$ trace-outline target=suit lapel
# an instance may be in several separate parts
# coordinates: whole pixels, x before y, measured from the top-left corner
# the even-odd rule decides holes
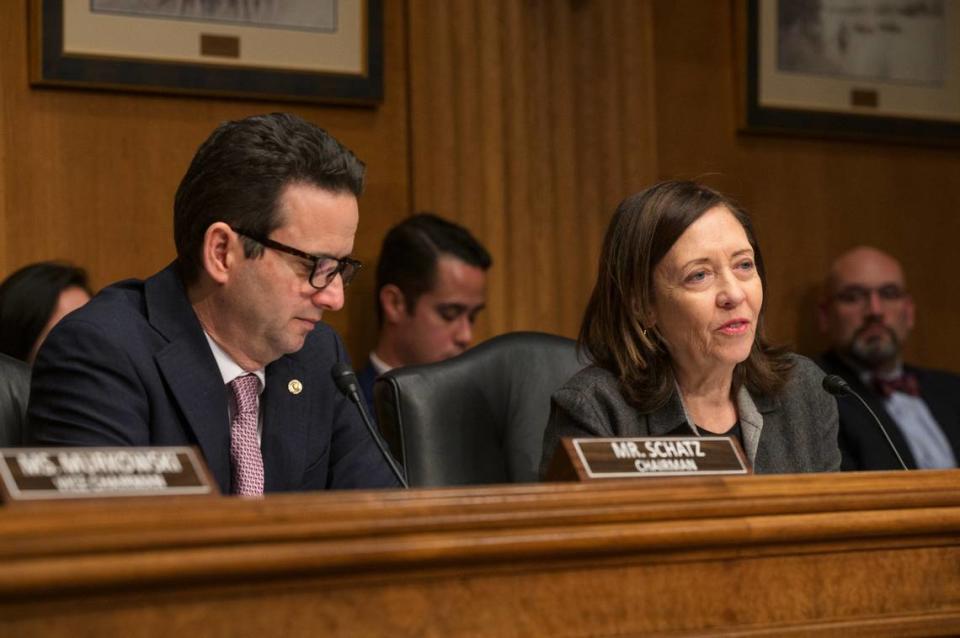
[[[227,392],[215,360],[174,266],[172,265],[146,281],[145,294],[148,320],[170,343],[158,352],[155,359],[173,398],[184,418],[188,429],[199,446],[210,470],[224,493],[230,493],[231,477],[229,453],[230,439]]]
[[[923,370],[911,367],[907,369],[919,378],[921,397],[926,404],[942,432],[949,442],[954,454],[955,459],[960,463],[960,432],[949,425],[958,422],[958,416],[953,404],[940,393],[929,391],[931,384]],[[957,397],[951,397],[954,401]]]
[[[679,391],[675,391],[666,405],[648,416],[647,426],[650,436],[683,436],[694,435],[693,424],[689,419],[680,397]]]
[[[173,396],[200,448],[211,472],[216,479],[223,493],[231,493],[230,449],[230,434],[228,412],[228,396],[218,368],[207,343],[191,343],[185,340],[172,343],[156,355],[156,361]]]
[[[290,356],[285,356],[266,367],[266,386],[262,395],[263,424],[262,445],[266,491],[292,490],[300,486],[298,478],[304,475],[307,432],[311,410],[310,397],[316,396],[316,392],[305,386],[316,381],[306,375],[301,365]],[[299,391],[294,381],[299,382]]]
[[[764,418],[759,407],[745,387],[741,385],[737,394],[737,406],[744,446],[744,451],[756,472],[756,461],[764,423]],[[776,403],[759,401],[766,412],[773,412],[776,408]]]
[[[848,383],[865,401],[877,416],[890,438],[902,457],[908,468],[916,469],[916,461],[913,456],[911,450],[898,425],[887,411],[883,399],[873,389],[866,386],[855,371],[850,371],[840,375],[846,379]],[[854,397],[846,397],[846,401],[850,402],[853,410],[861,411],[862,417],[866,420],[868,428],[875,429],[876,425],[870,415]],[[884,441],[883,445],[885,449],[888,447]],[[895,460],[890,452],[891,459]]]
[[[763,413],[774,413],[780,405],[774,400],[760,397],[755,402],[745,387],[741,387],[737,396],[738,417],[741,423],[741,430],[743,434],[745,453],[756,471],[756,460],[760,446],[764,420]],[[662,408],[648,416],[648,428],[650,436],[682,436],[695,435],[694,426],[686,411],[679,393],[675,392],[668,403]]]

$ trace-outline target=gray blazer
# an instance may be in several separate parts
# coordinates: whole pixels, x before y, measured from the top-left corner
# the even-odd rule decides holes
[[[838,443],[838,412],[836,400],[822,389],[823,372],[807,358],[792,354],[795,366],[786,385],[777,396],[753,396],[743,387],[737,395],[737,406],[746,453],[756,473],[782,473],[839,471],[841,458]],[[626,402],[619,389],[619,382],[610,371],[591,365],[575,375],[552,396],[550,418],[545,432],[540,474],[544,476],[561,437],[665,436],[686,425],[688,421],[682,402],[676,393],[664,407],[652,413],[641,414]]]

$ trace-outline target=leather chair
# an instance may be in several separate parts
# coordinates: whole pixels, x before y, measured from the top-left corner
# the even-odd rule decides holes
[[[586,364],[577,357],[574,341],[554,335],[531,332],[517,332],[495,337],[456,357],[439,363],[395,369],[377,379],[374,386],[375,405],[381,431],[395,457],[404,467],[410,486],[430,486],[537,482],[544,431],[548,420],[551,394]]]
[[[31,369],[26,363],[0,353],[0,447],[16,447],[22,445],[25,437],[27,405],[28,401]]]

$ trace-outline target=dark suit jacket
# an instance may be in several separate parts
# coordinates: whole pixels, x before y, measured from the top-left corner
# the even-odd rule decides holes
[[[378,375],[372,361],[368,360],[366,365],[357,375],[357,380],[366,403],[368,413],[375,423],[377,420],[374,403],[374,382]]]
[[[174,264],[145,281],[127,280],[105,289],[84,307],[68,316],[51,331],[36,360],[31,386],[29,442],[41,445],[93,446],[198,445],[223,493],[231,492],[230,437],[227,390],[201,326],[189,302]],[[390,486],[397,485],[360,419],[356,409],[335,387],[329,371],[333,363],[347,358],[341,341],[332,329],[321,323],[307,338],[303,348],[268,365],[260,406],[263,414],[262,448],[266,491],[289,491]],[[292,379],[301,381],[303,392],[294,395],[287,387]]]
[[[823,373],[808,359],[794,354],[795,366],[784,389],[776,396],[752,396],[742,387],[737,397],[738,414],[744,441],[744,449],[756,473],[784,473],[834,471],[840,469],[840,453],[837,446],[837,405],[835,400],[821,388]],[[549,463],[561,437],[631,437],[675,435],[688,421],[677,393],[663,408],[651,413],[640,413],[623,398],[616,375],[596,366],[590,366],[581,371],[552,396],[551,413],[544,437],[541,476],[549,469]]]
[[[14,447],[22,445],[25,428],[30,379],[30,368],[26,363],[4,354],[0,354],[0,447]]]
[[[839,399],[840,421],[839,442],[843,458],[842,469],[854,471],[900,469],[899,463],[871,416],[854,397],[844,397]],[[960,460],[960,376],[934,370],[905,366],[905,370],[917,375],[922,398],[949,441],[956,459]],[[860,375],[833,352],[823,354],[818,363],[829,374],[836,374],[845,379],[852,389],[863,397],[880,419],[907,466],[916,469],[916,462],[900,428],[885,409],[883,397],[861,381]]]

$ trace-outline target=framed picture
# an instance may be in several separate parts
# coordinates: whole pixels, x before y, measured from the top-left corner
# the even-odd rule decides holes
[[[943,144],[960,144],[960,2],[945,0],[747,0],[747,18],[745,131],[841,136]]]
[[[45,85],[302,101],[328,101],[373,104],[383,99],[383,18],[381,0],[31,0],[31,82],[37,85]]]

